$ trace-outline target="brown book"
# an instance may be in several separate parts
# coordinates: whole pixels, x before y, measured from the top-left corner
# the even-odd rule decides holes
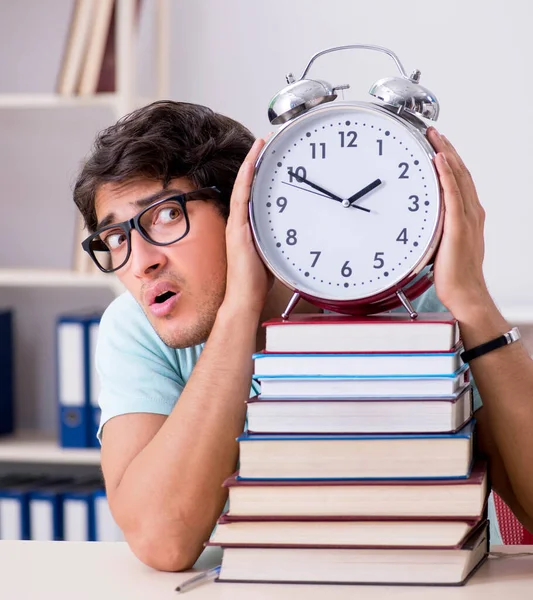
[[[79,95],[92,95],[97,91],[99,79],[103,68],[103,63],[105,52],[110,35],[115,2],[114,0],[98,0],[94,12],[94,18],[92,24],[87,48],[79,84]]]
[[[349,517],[442,518],[474,520],[482,515],[488,491],[486,462],[477,461],[468,478],[463,479],[379,480],[243,480],[238,478],[238,471],[224,482],[224,486],[229,488],[229,517],[273,518],[278,521],[280,517],[302,518],[307,517]]]
[[[76,93],[83,66],[84,57],[88,46],[94,15],[94,10],[97,3],[92,0],[76,0],[73,11],[69,28],[69,31],[65,47],[57,85],[57,92],[62,95],[72,95]]]

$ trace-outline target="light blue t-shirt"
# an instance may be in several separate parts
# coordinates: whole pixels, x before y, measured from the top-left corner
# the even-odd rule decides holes
[[[102,429],[106,422],[116,416],[131,413],[149,413],[165,415],[170,414],[189,378],[203,348],[203,344],[183,349],[173,349],[164,344],[156,333],[142,309],[130,293],[126,292],[114,300],[106,310],[101,320],[96,353],[96,367],[99,375],[101,387],[99,402],[101,409],[101,420],[97,439],[101,440]],[[445,309],[436,296],[433,286],[413,303],[418,312],[441,312]],[[491,530],[491,544],[502,544],[495,512],[493,500],[491,495],[488,508]],[[481,407],[481,399],[474,383],[474,409]],[[251,395],[259,392],[259,386],[252,381]]]

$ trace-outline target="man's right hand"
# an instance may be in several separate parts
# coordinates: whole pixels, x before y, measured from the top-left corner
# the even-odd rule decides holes
[[[267,270],[256,250],[249,221],[248,210],[248,205],[255,164],[260,153],[265,144],[265,140],[260,138],[255,141],[239,171],[234,186],[230,203],[230,211],[226,231],[227,265],[227,276],[226,291],[223,306],[235,310],[251,312],[259,318],[260,313],[263,308],[267,294],[273,284],[273,277]]]

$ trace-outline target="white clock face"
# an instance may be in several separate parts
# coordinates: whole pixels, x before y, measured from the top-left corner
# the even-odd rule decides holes
[[[433,164],[431,147],[420,133],[383,109],[363,104],[332,104],[318,108],[288,124],[265,146],[254,181],[251,199],[251,223],[261,252],[274,273],[292,288],[317,298],[342,301],[364,299],[378,294],[400,282],[421,264],[434,244],[440,209],[439,185]]]

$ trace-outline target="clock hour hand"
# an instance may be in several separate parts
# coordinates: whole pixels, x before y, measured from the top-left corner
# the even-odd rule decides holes
[[[300,176],[295,173],[291,173],[292,175],[298,182],[303,183],[333,199],[341,203],[345,206],[350,206],[350,204],[347,204],[345,200],[316,184],[311,182],[305,178]],[[354,205],[354,207],[367,212],[370,212],[370,210],[366,208]]]
[[[358,192],[349,197],[347,201],[349,205],[357,208],[363,208],[361,207],[354,206],[354,202],[355,202],[364,196],[377,187],[383,183],[380,179],[377,179],[362,189]]]

